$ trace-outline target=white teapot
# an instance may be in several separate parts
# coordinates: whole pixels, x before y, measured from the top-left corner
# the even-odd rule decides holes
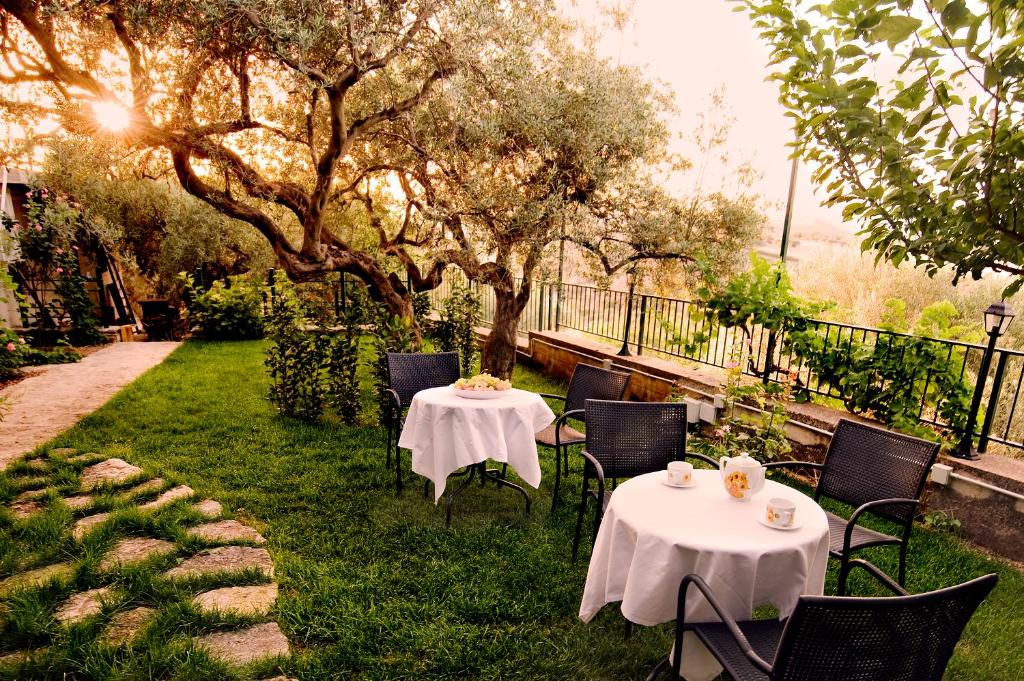
[[[748,501],[757,493],[763,489],[765,484],[765,470],[763,466],[746,452],[742,452],[740,456],[730,457],[722,457],[719,461],[720,472],[725,489],[732,498],[741,501]]]

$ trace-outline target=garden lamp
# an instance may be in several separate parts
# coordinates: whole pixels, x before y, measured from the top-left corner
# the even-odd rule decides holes
[[[950,454],[956,458],[975,460],[979,458],[977,451],[973,446],[973,437],[981,402],[997,340],[1005,333],[1014,317],[1015,313],[1011,306],[1002,301],[991,304],[984,312],[984,326],[989,338],[979,369],[978,376],[966,424],[959,443]],[[988,422],[983,429],[982,440],[986,440],[988,431]],[[994,390],[989,402],[994,403],[998,396]],[[1003,362],[996,374],[1001,374]],[[991,403],[988,414],[993,412]],[[997,375],[996,387],[1000,382]],[[990,421],[988,415],[985,421]]]

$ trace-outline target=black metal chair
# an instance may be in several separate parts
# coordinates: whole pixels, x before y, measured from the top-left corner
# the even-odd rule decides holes
[[[685,631],[694,633],[735,681],[855,680],[860,681],[940,681],[968,620],[999,580],[996,574],[986,575],[962,584],[913,596],[867,561],[854,558],[849,565],[863,567],[898,596],[861,598],[817,596],[801,596],[791,616],[784,621],[766,620],[739,622],[729,615],[705,581],[697,574],[684,577],[679,588],[674,652],[681,650]],[[684,614],[688,586],[696,586],[722,621],[706,623],[686,623]],[[651,670],[646,681],[653,681],[667,669],[672,669],[673,679],[680,678],[681,654],[671,654]]]
[[[592,539],[596,538],[604,512],[619,478],[626,478],[665,469],[670,461],[697,458],[717,467],[715,460],[701,454],[686,452],[687,411],[685,403],[644,403],[587,399],[583,410],[568,412],[562,416],[586,415],[585,446],[581,453],[584,459],[583,485],[572,549],[573,561],[577,556],[588,499],[594,501],[595,511]],[[606,482],[612,480],[612,489],[606,489]],[[596,489],[591,490],[590,482],[596,481]]]
[[[851,553],[874,546],[899,545],[898,584],[905,585],[907,552],[914,518],[929,471],[939,452],[939,444],[844,419],[837,425],[822,464],[791,461],[767,463],[766,468],[810,467],[821,471],[814,498],[826,497],[856,507],[848,520],[827,512],[830,531],[830,556],[841,560],[838,578],[838,595],[844,595]],[[857,523],[866,512],[900,525],[902,529],[900,536],[891,536],[863,526]]]
[[[629,382],[631,374],[578,363],[575,367],[565,396],[544,393],[540,393],[542,397],[563,400],[562,414],[549,426],[536,434],[536,441],[538,445],[554,449],[556,466],[552,506],[552,511],[557,506],[562,475],[568,473],[568,447],[585,443],[585,435],[570,424],[570,420],[585,425],[585,419],[573,417],[570,413],[582,410],[586,399],[621,400]]]
[[[402,477],[400,453],[398,441],[402,423],[403,411],[408,409],[415,394],[426,389],[450,385],[460,378],[459,355],[455,351],[438,353],[387,353],[389,384],[387,391],[388,407],[386,417],[387,445],[387,455],[386,464],[389,468],[391,464],[392,442],[394,447],[397,492],[402,490]]]

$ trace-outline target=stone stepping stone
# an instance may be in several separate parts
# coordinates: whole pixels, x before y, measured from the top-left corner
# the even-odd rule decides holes
[[[159,539],[134,537],[120,540],[108,554],[100,561],[99,570],[104,571],[137,563],[152,557],[173,553],[178,549],[174,543]]]
[[[80,495],[78,496],[68,497],[63,499],[64,503],[67,505],[69,509],[76,511],[90,507],[93,503],[94,499],[91,495]]]
[[[102,587],[74,594],[65,601],[55,612],[55,619],[63,624],[72,624],[101,613],[104,600],[109,600],[113,593],[111,587]]]
[[[190,497],[194,494],[194,490],[188,486],[180,485],[164,492],[154,500],[145,504],[140,505],[139,509],[143,511],[150,511],[159,509],[168,505],[180,499],[185,499]]]
[[[144,494],[161,490],[165,484],[165,479],[157,477],[149,480],[124,492],[120,497],[123,498],[128,498],[138,496]]]
[[[11,512],[16,518],[23,519],[41,511],[45,507],[40,501],[27,500],[22,501],[15,501],[11,503],[10,508]]]
[[[16,651],[0,655],[0,667],[5,667],[18,666],[26,663],[32,660],[43,656],[48,652],[48,648],[44,647],[39,649],[24,651]]]
[[[44,585],[53,580],[61,580],[72,575],[72,566],[68,563],[58,563],[14,575],[0,582],[0,595],[6,595],[19,589],[28,588]]]
[[[18,495],[13,501],[17,503],[26,501],[39,500],[47,495],[48,489],[44,487],[44,489],[29,490]]]
[[[288,641],[276,622],[270,622],[239,630],[215,633],[195,639],[196,644],[207,651],[214,658],[228,664],[240,666],[273,657],[287,657],[290,653]]]
[[[247,616],[266,616],[274,606],[278,593],[278,586],[275,582],[266,585],[228,587],[213,590],[199,594],[193,599],[193,603],[200,612],[232,614]]]
[[[269,578],[274,577],[274,568],[270,555],[265,549],[240,546],[224,546],[197,554],[164,573],[167,578],[185,578],[242,571],[248,569],[256,569]]]
[[[207,499],[196,504],[192,505],[192,509],[207,519],[213,519],[219,517],[223,511],[222,505],[216,501],[211,499]]]
[[[155,609],[147,607],[138,607],[133,609],[119,613],[112,617],[108,626],[100,638],[100,642],[112,646],[119,646],[130,642],[140,634],[155,613]]]
[[[220,542],[224,543],[238,541],[250,542],[256,544],[266,544],[265,538],[256,530],[235,520],[223,520],[204,524],[188,529],[187,534],[192,537],[196,537],[209,542]]]
[[[78,520],[73,527],[72,532],[73,538],[77,541],[81,541],[84,536],[101,524],[108,520],[112,514],[106,512],[84,517]]]
[[[112,458],[85,468],[80,475],[81,489],[87,491],[103,484],[115,484],[123,482],[137,476],[143,472],[141,468],[128,463],[118,458]]]

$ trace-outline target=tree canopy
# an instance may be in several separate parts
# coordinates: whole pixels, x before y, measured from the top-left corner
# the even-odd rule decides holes
[[[772,79],[780,85],[781,101],[796,122],[798,153],[815,165],[814,180],[828,187],[828,204],[842,206],[844,217],[862,224],[863,246],[898,265],[907,259],[933,274],[949,265],[956,280],[966,275],[978,279],[987,269],[1015,276],[1007,295],[1024,283],[1024,227],[1020,223],[1024,174],[1024,41],[1024,11],[1018,3],[996,0],[837,0],[811,3],[800,0],[742,0],[764,40],[771,46]]]

